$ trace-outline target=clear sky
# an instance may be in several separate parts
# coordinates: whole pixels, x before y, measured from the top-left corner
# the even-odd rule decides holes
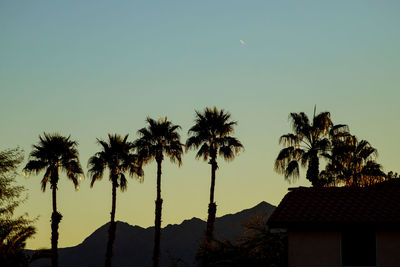
[[[238,122],[235,134],[247,149],[230,163],[219,162],[216,185],[217,217],[251,207],[262,201],[277,205],[290,186],[308,185],[302,169],[300,181],[290,185],[272,169],[279,149],[278,137],[290,131],[288,113],[304,111],[311,116],[315,103],[318,111],[331,111],[333,123],[346,123],[359,138],[368,140],[379,152],[378,161],[386,170],[400,171],[400,124],[400,1],[238,1],[234,0],[186,1],[104,1],[100,0],[72,1],[0,1],[0,149],[19,146],[25,150],[25,159],[42,132],[58,132],[79,141],[80,159],[85,171],[88,158],[100,149],[95,138],[106,138],[108,133],[129,134],[132,141],[138,129],[144,127],[146,117],[167,116],[174,123],[182,126],[182,142],[186,140],[186,132],[193,125],[194,111],[214,106],[228,110]],[[58,207],[63,216],[60,226],[60,247],[76,245],[100,226],[108,221],[111,204],[111,185],[106,176],[90,190],[88,177],[82,182],[79,191],[73,190],[73,184],[62,175],[58,193]],[[210,180],[210,165],[194,159],[195,152],[184,155],[182,168],[164,161],[162,192],[164,200],[163,226],[194,217],[206,219]],[[116,218],[134,225],[149,227],[154,223],[154,210],[156,165],[145,166],[145,181],[141,184],[131,179],[126,192],[118,192]],[[21,208],[32,216],[39,216],[37,237],[27,243],[30,248],[50,246],[51,193],[40,191],[40,177],[18,177],[18,181],[28,189],[29,199]]]

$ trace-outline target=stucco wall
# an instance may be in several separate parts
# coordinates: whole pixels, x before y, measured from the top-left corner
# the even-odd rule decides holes
[[[288,255],[289,267],[341,267],[340,258],[340,242],[341,236],[340,232],[288,232]]]
[[[378,267],[396,267],[400,266],[400,232],[377,232],[377,239],[378,261]]]

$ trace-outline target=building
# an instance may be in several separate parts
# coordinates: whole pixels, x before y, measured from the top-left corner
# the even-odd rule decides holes
[[[290,189],[269,219],[267,223],[271,229],[280,229],[288,232],[288,261],[289,267],[346,267],[361,266],[400,267],[400,179],[392,179],[392,180],[364,188],[342,187],[310,188],[302,187]]]

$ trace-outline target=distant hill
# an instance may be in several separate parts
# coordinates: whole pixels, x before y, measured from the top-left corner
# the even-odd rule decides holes
[[[206,224],[203,220],[196,218],[184,221],[180,224],[168,225],[162,230],[161,251],[160,267],[170,267],[174,262],[179,266],[197,266],[195,260],[195,256],[200,243],[204,235]],[[113,266],[118,267],[138,266],[143,267],[152,266],[152,255],[154,232],[154,227],[144,228],[137,226],[132,226],[124,222],[117,222],[117,226],[116,239],[114,249]],[[96,230],[81,243],[77,246],[59,249],[59,267],[96,267],[104,265],[104,261],[107,238],[107,233],[109,222]],[[276,207],[265,202],[261,202],[253,208],[247,209],[234,214],[229,214],[216,219],[215,232],[215,238],[220,239],[234,240],[240,235],[242,228],[242,223],[249,221],[254,214],[270,216]],[[31,266],[36,267],[50,265],[50,261],[44,260],[34,262]]]

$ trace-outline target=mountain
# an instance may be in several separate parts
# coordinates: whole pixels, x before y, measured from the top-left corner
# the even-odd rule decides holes
[[[197,266],[195,260],[195,256],[205,231],[206,223],[200,219],[196,218],[184,221],[180,224],[168,225],[162,229],[161,254],[160,266],[164,267],[177,266]],[[116,239],[114,247],[113,266],[119,267],[132,266],[139,266],[143,267],[152,266],[152,256],[154,232],[154,227],[144,228],[137,226],[132,226],[127,223],[117,221]],[[59,249],[59,267],[94,267],[103,266],[107,239],[108,223],[96,230],[81,243],[77,246]],[[265,202],[261,202],[253,208],[247,209],[234,214],[229,214],[216,219],[215,230],[215,237],[218,239],[224,239],[232,241],[240,236],[242,229],[242,224],[250,220],[253,215],[266,215],[268,218],[276,207]],[[31,266],[35,267],[49,265],[50,261],[44,260],[34,262]]]

